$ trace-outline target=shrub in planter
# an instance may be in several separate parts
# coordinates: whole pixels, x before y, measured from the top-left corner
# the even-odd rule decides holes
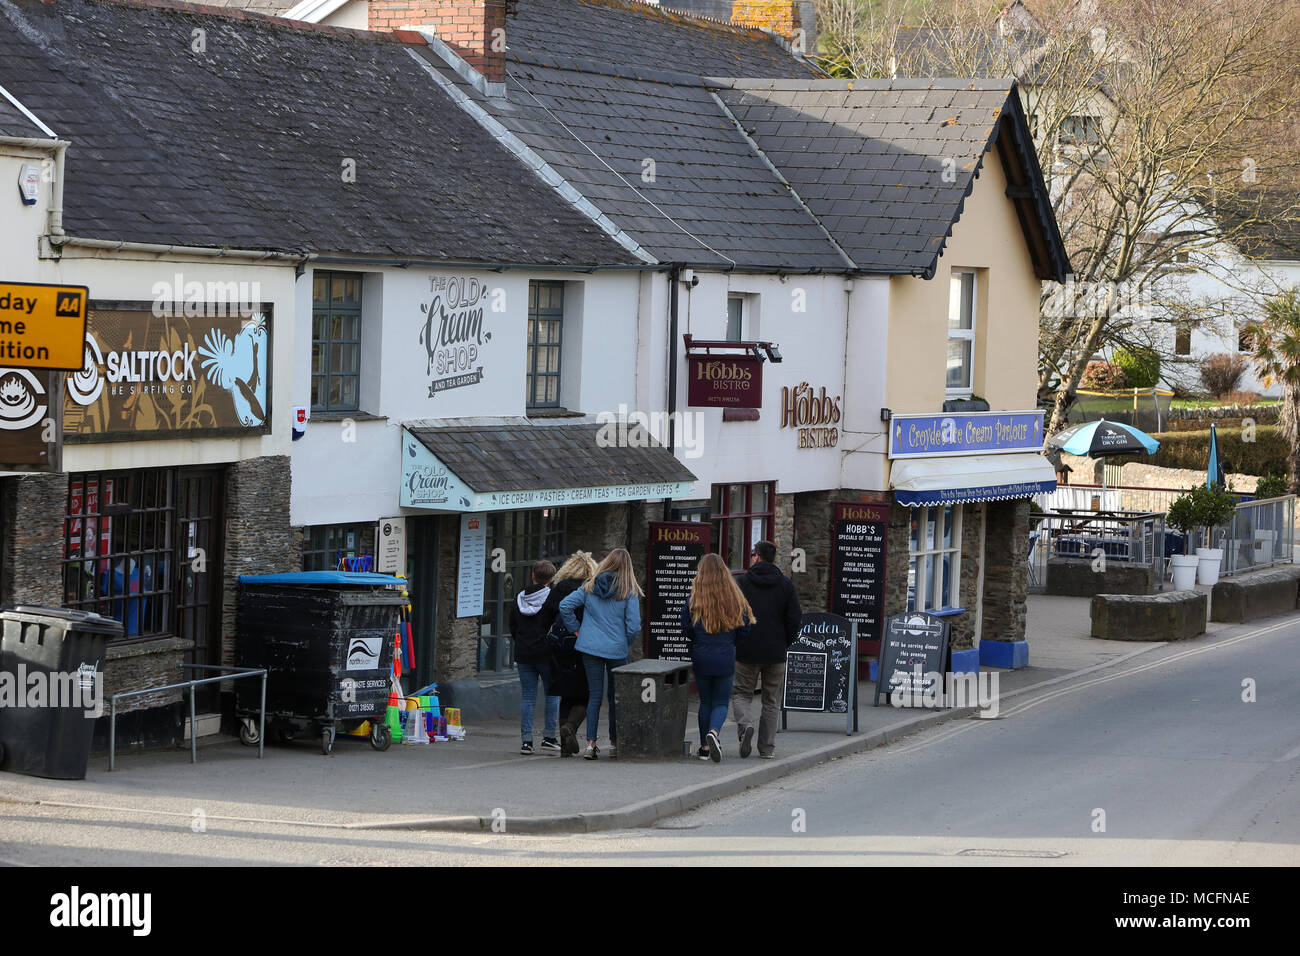
[[[1202,384],[1210,395],[1217,399],[1226,394],[1237,390],[1246,371],[1246,361],[1240,355],[1229,353],[1218,353],[1204,357],[1199,364],[1199,373]]]
[[[1190,532],[1199,526],[1195,501],[1191,493],[1187,493],[1174,500],[1170,505],[1166,515],[1166,523],[1183,533],[1184,539],[1184,554],[1188,554],[1188,546],[1190,542]]]

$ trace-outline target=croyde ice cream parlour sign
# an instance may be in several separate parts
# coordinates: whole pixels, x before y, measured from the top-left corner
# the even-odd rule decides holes
[[[484,376],[483,353],[493,334],[487,326],[487,315],[505,311],[504,289],[492,290],[476,277],[430,275],[430,290],[428,300],[420,305],[423,316],[418,339],[426,354],[426,374],[429,378],[428,397],[433,398],[443,391],[478,384]]]
[[[688,407],[762,408],[762,360],[752,357],[688,355]]]
[[[1036,452],[1042,449],[1044,414],[1042,410],[1007,412],[986,412],[940,415],[894,415],[891,420],[889,458],[894,459],[1025,452]]]
[[[156,314],[150,305],[119,304],[111,308],[91,304],[81,370],[67,376],[64,392],[64,431],[67,441],[96,441],[237,435],[268,432],[270,390],[268,374],[272,308],[263,305],[247,316],[230,312],[224,306],[194,310],[207,315]]]

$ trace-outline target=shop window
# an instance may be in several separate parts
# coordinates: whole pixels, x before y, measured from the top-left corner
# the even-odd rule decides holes
[[[375,534],[375,524],[371,522],[309,527],[304,529],[302,567],[304,571],[340,570],[363,569],[356,566],[358,562],[364,563],[367,558],[373,562]]]
[[[1175,354],[1178,356],[1187,356],[1191,354],[1191,328],[1182,327],[1175,330]]]
[[[743,341],[744,296],[738,295],[729,295],[727,301],[727,318],[725,340],[730,341]]]
[[[312,367],[312,411],[359,411],[361,363],[362,274],[318,271],[313,274]]]
[[[960,577],[962,506],[920,507],[911,509],[907,610],[931,610],[960,606]]]
[[[774,482],[761,483],[717,485],[713,486],[712,501],[712,549],[718,553],[734,572],[750,567],[752,547],[760,540],[772,540],[775,508]]]
[[[478,652],[478,669],[481,674],[505,673],[514,669],[513,643],[509,632],[509,612],[518,592],[530,583],[532,564],[539,560],[549,560],[558,567],[568,557],[566,508],[545,509],[487,514],[487,552],[490,557],[499,548],[505,556],[505,571],[493,570],[490,560],[485,570],[484,604],[480,625]]]
[[[123,623],[125,637],[149,637],[173,632],[175,562],[177,558],[175,472],[166,468],[125,473],[70,475],[64,530],[63,576],[64,606],[109,616]]]
[[[527,408],[558,408],[560,404],[560,387],[564,298],[564,282],[530,281],[529,286],[527,373]]]
[[[946,387],[948,394],[971,394],[973,387],[973,366],[975,335],[976,293],[976,273],[969,271],[954,271],[951,276],[948,333]]]

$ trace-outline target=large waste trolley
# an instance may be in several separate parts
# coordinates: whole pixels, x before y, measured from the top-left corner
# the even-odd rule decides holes
[[[371,723],[370,742],[375,749],[386,750],[393,740],[384,720],[392,681],[393,650],[399,622],[399,609],[407,602],[398,589],[405,583],[395,577],[378,573],[327,571],[241,576],[237,620],[237,662],[240,666],[266,669],[266,732],[271,739],[284,743],[307,731],[319,738],[322,754],[331,755],[337,733],[354,731],[364,720]],[[239,686],[236,699],[241,741],[252,746],[258,742],[256,718],[261,704],[259,686]]]

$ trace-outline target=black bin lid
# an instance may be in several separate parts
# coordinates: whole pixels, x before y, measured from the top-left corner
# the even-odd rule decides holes
[[[67,630],[74,630],[90,633],[101,633],[120,637],[124,632],[122,623],[113,618],[91,612],[66,608],[28,605],[18,605],[12,609],[0,610],[0,620],[15,620],[24,622],[60,626]]]

